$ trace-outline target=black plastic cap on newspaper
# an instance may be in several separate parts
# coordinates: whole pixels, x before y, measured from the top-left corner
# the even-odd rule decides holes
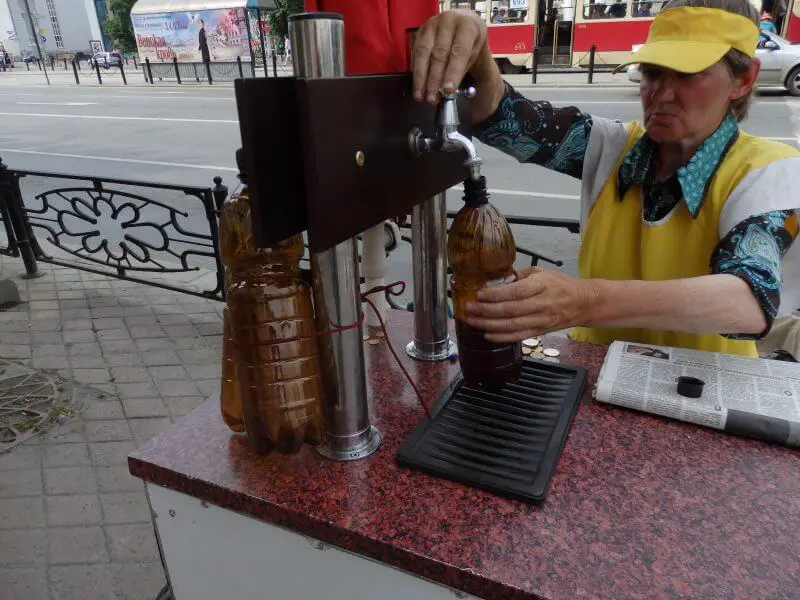
[[[677,393],[685,397],[696,398],[701,397],[705,383],[700,379],[692,377],[682,376],[678,378]]]

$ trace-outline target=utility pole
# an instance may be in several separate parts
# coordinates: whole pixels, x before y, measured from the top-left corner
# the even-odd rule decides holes
[[[33,18],[33,15],[29,4],[29,0],[21,0],[24,4],[27,13],[32,35],[42,66],[48,85],[50,85],[50,82],[46,67],[46,63],[43,56],[41,47],[39,43],[38,33],[37,33]]]

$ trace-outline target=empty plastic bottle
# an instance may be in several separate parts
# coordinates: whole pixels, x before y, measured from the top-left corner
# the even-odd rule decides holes
[[[483,287],[513,282],[516,277],[513,267],[516,254],[516,247],[512,231],[502,214],[488,201],[485,177],[476,180],[469,179],[464,182],[464,205],[455,217],[448,235],[448,257],[453,273],[451,279],[459,360],[464,379],[467,383],[495,390],[507,383],[516,381],[520,375],[522,363],[521,343],[493,343],[486,340],[484,332],[465,323],[465,309],[467,303],[476,299],[477,293]]]
[[[229,262],[228,306],[245,426],[249,438],[259,453],[275,451],[295,454],[305,442],[320,444],[324,436],[324,400],[319,372],[318,349],[310,286],[301,280],[299,263],[304,251],[302,236],[296,235],[267,248],[256,248],[252,236],[250,197],[245,185],[231,211],[231,222],[236,224],[240,241]],[[238,155],[242,180],[246,184],[241,151]]]

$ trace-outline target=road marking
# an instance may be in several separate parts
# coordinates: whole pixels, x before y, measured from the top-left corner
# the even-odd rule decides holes
[[[518,196],[537,197],[557,199],[578,200],[581,196],[575,195],[550,193],[525,191],[521,190],[495,189],[490,189],[487,191],[491,194],[505,195]],[[458,191],[463,191],[463,186],[457,185],[450,188],[451,190]]]
[[[0,116],[25,117],[56,118],[83,119],[108,120],[143,121],[168,122],[201,123],[226,124],[238,124],[238,120],[206,119],[173,118],[151,117],[134,117],[114,116],[92,115],[59,114],[37,113],[0,112]]]
[[[19,101],[15,103],[18,105],[46,105],[69,106],[83,106],[96,105],[99,103],[93,102],[19,102]]]
[[[118,162],[159,166],[173,167],[204,170],[239,172],[236,168],[211,165],[201,165],[160,161],[146,160],[123,158],[116,158],[104,156],[95,156],[75,154],[47,152],[31,150],[6,148],[0,148],[0,152],[32,155],[82,159],[102,161]]]

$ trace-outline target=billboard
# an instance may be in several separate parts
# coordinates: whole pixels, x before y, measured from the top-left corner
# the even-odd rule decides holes
[[[147,58],[154,62],[171,62],[175,57],[181,62],[232,61],[238,56],[249,59],[250,54],[244,8],[233,8],[190,12],[178,12],[131,15],[132,22],[141,61]]]

